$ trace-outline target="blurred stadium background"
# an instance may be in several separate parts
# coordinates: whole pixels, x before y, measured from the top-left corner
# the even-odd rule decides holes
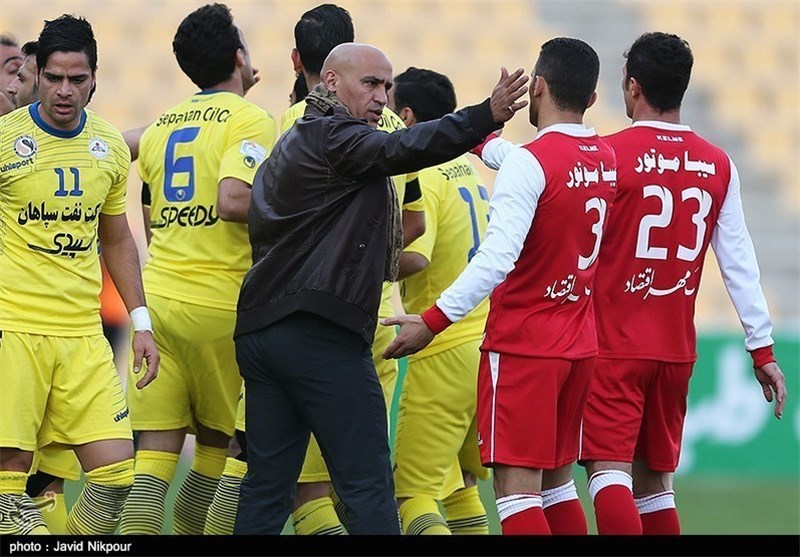
[[[697,307],[700,358],[693,381],[682,462],[676,484],[686,533],[800,534],[800,315],[800,39],[800,2],[794,0],[723,1],[639,0],[426,0],[339,0],[354,16],[357,40],[379,46],[390,56],[397,74],[410,66],[427,67],[447,74],[455,84],[460,107],[480,101],[490,94],[502,66],[531,70],[542,42],[555,36],[573,36],[588,41],[602,59],[598,103],[587,112],[586,122],[603,135],[627,125],[620,89],[623,52],[640,33],[654,30],[677,33],[689,42],[696,56],[693,78],[683,106],[684,121],[732,154],[741,176],[746,218],[758,253],[764,289],[776,324],[776,353],[787,377],[790,397],[782,422],[775,421],[763,400],[743,349],[741,326],[724,289],[714,258],[710,256]],[[93,24],[99,45],[98,89],[90,107],[123,130],[145,125],[196,89],[179,69],[170,48],[174,30],[185,15],[206,2],[194,0],[78,0],[74,1],[4,0],[0,4],[0,31],[11,32],[22,43],[36,38],[43,21],[68,12],[86,17]],[[294,77],[289,56],[293,43],[293,27],[300,15],[322,0],[229,0],[236,22],[243,30],[262,80],[247,96],[279,119],[287,104]],[[129,184],[131,225],[140,241],[143,233],[138,210],[140,185],[134,163]],[[528,141],[534,134],[524,112],[507,125],[504,137],[517,142]],[[490,190],[494,174],[478,165]],[[491,504],[491,486],[482,486]],[[582,470],[577,472],[578,484],[584,483]]]

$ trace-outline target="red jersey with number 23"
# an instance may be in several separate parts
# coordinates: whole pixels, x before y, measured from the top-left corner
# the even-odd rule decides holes
[[[693,132],[686,126],[659,126],[635,125],[606,138],[616,151],[618,180],[617,196],[601,248],[595,285],[598,336],[601,357],[614,358],[649,359],[673,362],[692,362],[696,360],[695,303],[706,254],[731,182],[731,163],[726,153]]]

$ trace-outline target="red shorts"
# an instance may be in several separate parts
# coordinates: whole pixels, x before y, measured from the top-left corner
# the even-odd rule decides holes
[[[688,386],[693,367],[693,363],[674,363],[643,360],[609,359],[598,358],[593,382],[585,407],[579,460],[626,462],[631,463],[635,459],[644,461],[650,469],[659,472],[674,472],[678,464],[687,405]]]
[[[595,358],[576,360],[539,358],[482,352],[478,380],[477,416],[479,444],[482,462],[486,466],[499,464],[537,469],[552,470],[575,462],[578,455],[581,415],[595,366]]]

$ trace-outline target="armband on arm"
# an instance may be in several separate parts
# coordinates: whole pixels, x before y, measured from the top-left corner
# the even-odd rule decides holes
[[[152,332],[152,323],[147,306],[139,306],[131,311],[130,314],[131,324],[134,331],[148,331]]]

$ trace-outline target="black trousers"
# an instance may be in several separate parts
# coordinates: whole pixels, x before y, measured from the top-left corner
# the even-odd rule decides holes
[[[241,487],[235,534],[280,534],[291,512],[295,489],[309,441],[310,431],[315,435],[330,473],[335,491],[347,509],[349,534],[401,534],[391,466],[385,401],[373,362],[369,345],[356,333],[324,318],[306,312],[297,312],[265,328],[236,338],[236,357],[246,387],[246,429],[248,470]]]

